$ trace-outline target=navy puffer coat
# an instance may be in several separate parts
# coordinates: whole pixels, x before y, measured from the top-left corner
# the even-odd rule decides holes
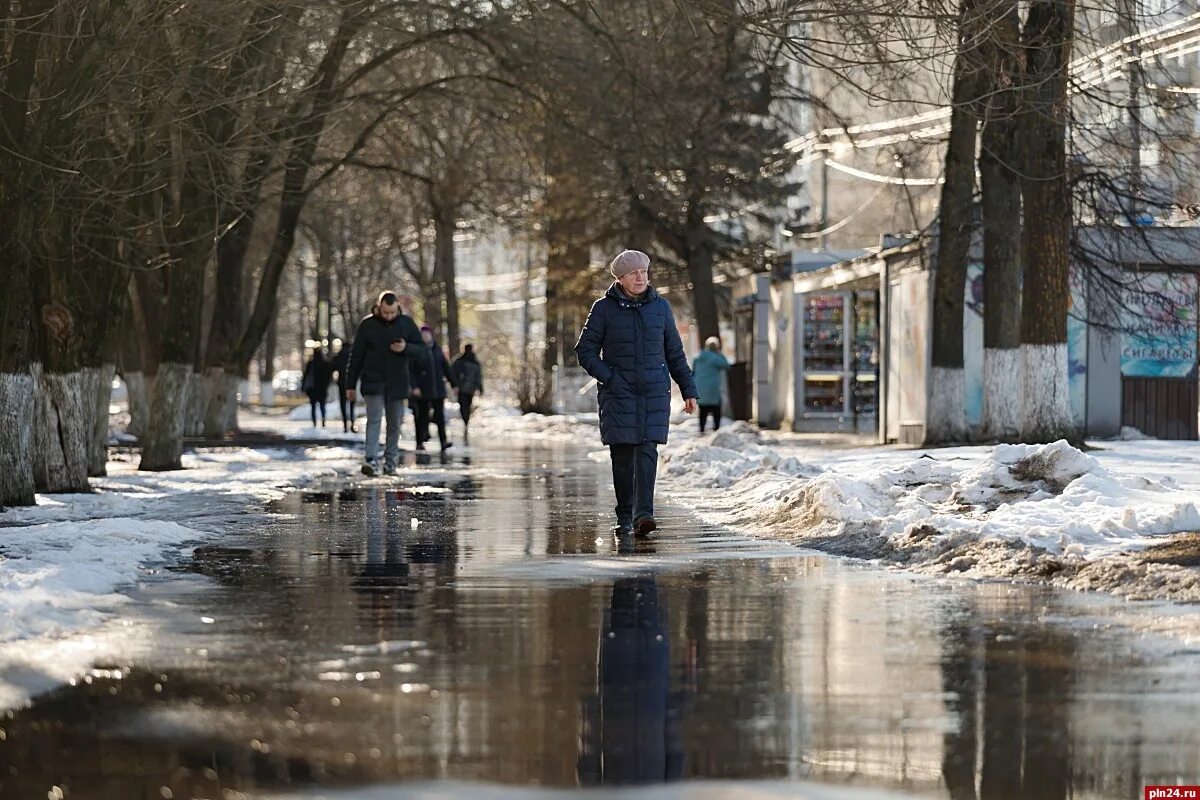
[[[667,442],[670,411],[671,378],[678,384],[685,399],[696,398],[698,394],[669,303],[650,286],[639,299],[630,299],[615,282],[602,298],[593,305],[575,348],[580,365],[600,383],[598,395],[601,436],[605,445]]]

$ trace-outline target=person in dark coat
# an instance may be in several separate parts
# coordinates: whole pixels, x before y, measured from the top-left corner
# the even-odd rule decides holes
[[[633,532],[643,537],[658,527],[654,517],[654,490],[658,458],[657,445],[667,443],[670,412],[672,378],[681,389],[687,414],[696,413],[698,394],[670,305],[649,283],[649,256],[639,251],[625,250],[609,264],[616,281],[592,307],[575,348],[580,365],[598,382],[599,423],[602,440],[610,449],[616,498],[617,535]]]
[[[365,458],[361,471],[369,476],[377,473],[381,419],[386,416],[387,423],[384,473],[393,474],[399,458],[399,440],[405,402],[414,391],[410,386],[410,372],[422,378],[430,369],[427,349],[413,320],[401,311],[399,298],[394,292],[386,291],[381,293],[372,314],[362,320],[356,333],[349,364],[347,398],[353,402],[356,398],[356,388],[360,383],[367,407]]]
[[[331,367],[336,375],[339,403],[344,432],[357,432],[355,420],[355,402],[348,399],[347,393],[350,388],[348,371],[349,371],[350,348],[346,342],[341,343],[331,362]]]
[[[483,395],[483,377],[481,365],[477,358],[472,344],[466,344],[462,353],[453,363],[451,367],[451,373],[457,389],[460,414],[464,424],[464,441],[469,445],[469,423],[474,398],[476,394]]]
[[[413,374],[413,385],[420,388],[420,393],[414,396],[413,410],[416,417],[416,450],[425,450],[425,443],[430,439],[429,426],[431,419],[438,428],[440,444],[443,452],[452,446],[447,437],[444,406],[447,395],[447,383],[454,386],[454,379],[450,371],[448,361],[443,351],[436,341],[431,327],[423,324],[420,330],[423,348],[429,355],[429,370],[421,375]]]
[[[305,366],[302,378],[302,387],[310,402],[310,407],[313,426],[317,427],[317,418],[319,409],[321,427],[325,427],[326,419],[326,405],[327,397],[332,378],[333,370],[321,347],[314,347],[309,362]]]

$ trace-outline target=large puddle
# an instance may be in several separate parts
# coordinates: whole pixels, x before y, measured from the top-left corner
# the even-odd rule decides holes
[[[681,509],[666,509],[662,535],[647,543],[612,541],[606,470],[575,450],[485,449],[473,458],[417,464],[396,482],[332,486],[295,495],[271,509],[276,513],[199,550],[178,576],[139,586],[137,611],[161,630],[154,644],[0,721],[0,798],[44,798],[57,787],[66,798],[232,798],[322,786],[333,788],[437,779],[562,787],[659,783],[684,779],[811,780],[957,798],[1133,798],[1149,783],[1200,783],[1200,655],[1108,623],[1129,608],[1118,602],[997,583],[940,582],[838,561],[700,526]]]

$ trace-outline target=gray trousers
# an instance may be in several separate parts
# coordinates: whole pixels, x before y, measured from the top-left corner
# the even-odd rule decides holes
[[[382,394],[365,395],[367,415],[365,438],[365,457],[367,461],[376,462],[379,454],[379,437],[382,418],[386,415],[386,445],[384,454],[385,464],[396,465],[399,459],[399,442],[406,401],[388,399]]]

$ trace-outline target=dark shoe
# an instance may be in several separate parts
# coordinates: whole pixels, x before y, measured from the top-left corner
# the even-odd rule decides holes
[[[426,449],[423,442],[418,442],[414,448],[418,451],[423,451]]]
[[[361,467],[362,474],[369,477],[374,477],[377,473],[378,469],[376,463],[371,461],[364,461]]]
[[[448,441],[441,444],[441,448],[442,452],[444,452],[453,446],[453,443]]]
[[[636,521],[634,527],[635,536],[643,537],[647,536],[657,528],[657,524],[653,517],[643,517]]]
[[[615,526],[612,530],[613,535],[617,537],[625,537],[631,535],[633,531],[632,525],[622,523]]]
[[[397,465],[390,463],[385,463],[383,470],[383,474],[387,476],[395,476],[397,469]]]

